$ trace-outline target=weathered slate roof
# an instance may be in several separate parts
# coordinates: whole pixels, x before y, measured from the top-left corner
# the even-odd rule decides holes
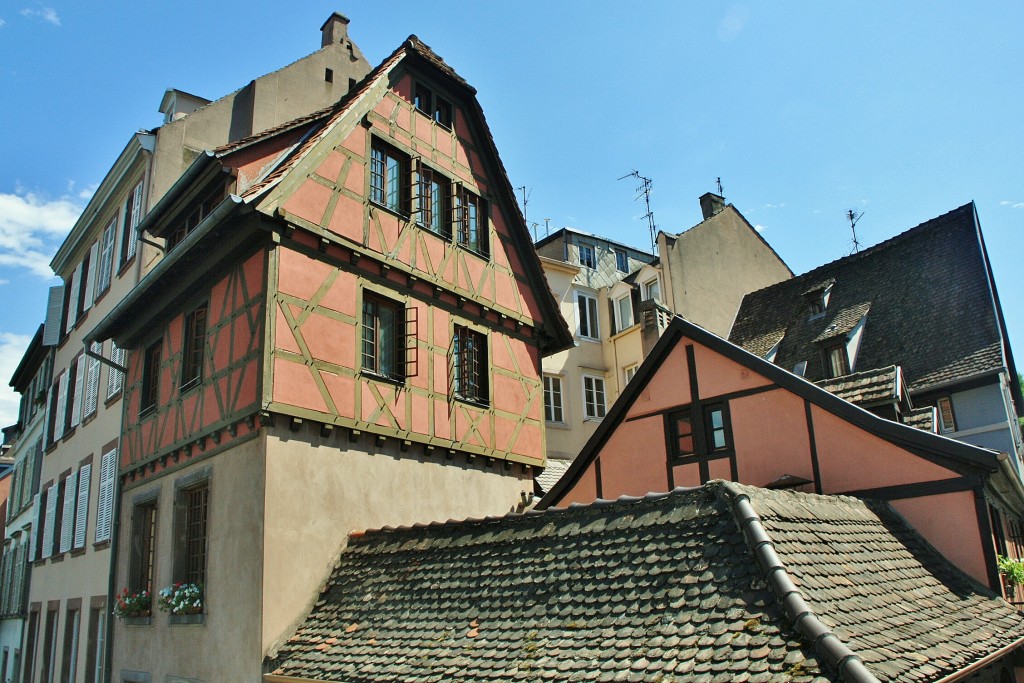
[[[888,506],[847,498],[765,490],[714,481],[701,488],[538,513],[372,532],[351,539],[310,615],[268,664],[268,680],[395,681],[779,681],[870,680],[893,681],[933,681],[1024,640],[1024,619],[941,557]],[[801,593],[809,610],[797,605]]]
[[[571,460],[552,458],[548,458],[546,466],[539,474],[535,475],[535,483],[543,494],[551,490],[551,489],[570,467],[572,462]]]
[[[935,408],[931,406],[924,406],[924,407],[913,409],[903,416],[903,423],[909,426],[925,431],[936,433],[936,419]]]
[[[813,381],[827,377],[820,342],[833,335],[825,332],[830,325],[847,326],[857,310],[871,304],[854,370],[901,365],[911,392],[1005,368],[999,324],[980,234],[972,202],[870,248],[824,265],[809,272],[747,295],[741,305],[728,340],[762,356],[765,335],[786,331],[775,360],[780,366],[791,370],[799,361],[807,361],[805,377]],[[824,317],[810,319],[806,294],[832,283],[827,311]]]
[[[818,386],[838,396],[843,399],[860,406],[869,406],[882,403],[899,401],[899,383],[901,379],[897,366],[886,367],[848,374],[837,378],[815,381]]]

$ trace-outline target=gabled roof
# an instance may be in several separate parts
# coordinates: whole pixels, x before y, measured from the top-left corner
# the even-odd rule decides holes
[[[928,460],[960,472],[989,476],[1001,471],[1000,453],[917,429],[879,417],[782,368],[676,315],[671,321],[632,379],[609,410],[570,468],[537,505],[542,509],[556,505],[575,484],[599,455],[603,447],[676,345],[688,338],[768,379],[773,385],[786,390],[870,433]],[[1018,502],[1024,506],[1024,496]]]
[[[771,491],[714,481],[701,488],[538,513],[372,532],[352,538],[308,617],[268,664],[267,680],[394,681],[631,680],[935,681],[992,657],[1007,654],[1024,640],[1024,621],[1016,611],[948,563],[888,506],[849,498]]]
[[[791,368],[801,361],[807,361],[806,378],[816,380],[827,377],[823,355],[814,342],[820,341],[828,326],[836,322],[834,311],[852,312],[871,305],[857,359],[857,368],[871,369],[900,365],[913,392],[998,371],[1012,363],[1001,330],[1003,326],[973,204],[972,202],[859,253],[828,263],[804,274],[747,295],[742,302],[728,339],[759,354],[766,333],[786,332],[775,361],[782,367]],[[810,319],[805,294],[832,284],[826,316]]]

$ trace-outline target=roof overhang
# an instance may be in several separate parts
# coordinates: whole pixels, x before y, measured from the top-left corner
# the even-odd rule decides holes
[[[40,325],[28,346],[22,358],[10,379],[9,385],[21,394],[26,388],[48,352],[48,348],[42,345],[42,339],[44,326]]]

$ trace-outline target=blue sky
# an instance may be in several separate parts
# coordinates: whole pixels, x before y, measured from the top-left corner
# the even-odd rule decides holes
[[[289,4],[254,1],[149,3],[0,0],[0,301],[0,376],[4,387],[44,312],[48,261],[90,194],[135,130],[159,126],[158,104],[168,86],[214,99],[319,48],[319,26],[334,9],[351,18],[350,34],[374,65],[414,32],[475,86],[513,185],[529,192],[528,222],[580,228],[643,248],[650,244],[633,180],[617,180],[634,169],[653,180],[652,206],[659,229],[678,232],[700,222],[698,198],[721,178],[725,194],[798,274],[851,251],[847,209],[864,213],[856,229],[862,245],[871,245],[972,200],[976,202],[1013,343],[1024,344],[1023,272],[1019,265],[1024,209],[1024,94],[1022,90],[1024,3],[834,3],[532,2],[308,2]],[[9,393],[0,392],[0,425],[14,421],[16,406]]]

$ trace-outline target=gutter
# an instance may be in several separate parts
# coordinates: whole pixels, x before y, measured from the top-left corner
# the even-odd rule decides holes
[[[789,576],[785,566],[774,550],[774,545],[752,505],[748,495],[727,484],[723,487],[731,494],[734,515],[761,568],[765,572],[768,583],[792,624],[811,644],[817,654],[848,683],[880,683],[860,658],[823,624],[804,599],[800,591]]]
[[[208,150],[204,150],[174,183],[140,222],[136,229],[137,233],[141,234],[149,229],[152,224],[158,221],[177,200],[180,194],[192,184],[194,180],[200,176],[215,158],[215,154]]]
[[[109,338],[109,331],[125,313],[147,295],[147,291],[152,283],[156,281],[180,259],[180,255],[186,252],[226,216],[243,203],[242,198],[232,194],[226,198],[190,233],[166,256],[93,328],[84,337],[83,343],[87,346],[94,342]],[[139,227],[140,232],[146,223],[145,221]]]
[[[951,683],[962,679],[1011,653],[1015,649],[1024,645],[1024,637],[1018,639],[1009,645],[994,652],[968,666],[961,670],[936,681],[933,683]]]

